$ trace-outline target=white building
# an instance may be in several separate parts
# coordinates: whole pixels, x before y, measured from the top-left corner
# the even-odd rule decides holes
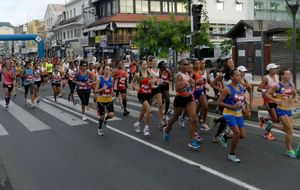
[[[80,43],[83,37],[82,36],[82,30],[84,26],[83,13],[83,6],[84,0],[72,0],[67,2],[64,6],[65,10],[62,14],[58,16],[58,20],[53,27],[53,30],[56,41],[56,47],[55,51],[59,57],[67,57],[72,58],[76,56],[77,55],[81,55],[82,53],[82,47],[81,43]]]
[[[208,15],[209,21],[213,30],[213,34],[224,34],[228,32],[233,26],[241,20],[253,20],[254,18],[254,0],[206,0],[206,7]],[[213,39],[216,41],[220,40],[220,38],[218,37]]]
[[[47,53],[46,54],[47,56],[51,56],[53,53],[52,48],[56,46],[57,43],[55,37],[54,39],[54,34],[52,30],[52,29],[56,22],[57,23],[59,15],[63,14],[64,8],[63,4],[48,4],[44,18],[45,22],[46,42],[45,40],[46,44],[45,48]]]

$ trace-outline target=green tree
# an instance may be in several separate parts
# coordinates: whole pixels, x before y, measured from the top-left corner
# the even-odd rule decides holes
[[[230,39],[226,39],[221,43],[220,48],[221,46],[221,53],[223,54],[227,54],[225,55],[229,54],[233,46],[233,41]]]
[[[289,29],[291,30],[288,30],[287,35],[288,35],[288,39],[286,45],[287,43],[287,47],[291,48],[293,43],[293,29]],[[300,49],[300,28],[296,29],[296,45],[297,49]]]
[[[186,19],[187,20],[176,21],[175,16],[170,14],[170,21],[160,21],[159,23],[156,17],[151,17],[138,25],[137,30],[137,36],[135,40],[139,46],[142,51],[146,49],[149,54],[153,54],[157,55],[157,54],[161,57],[167,57],[169,48],[171,48],[178,52],[180,52],[191,49],[191,47],[185,45],[185,41],[186,37],[190,34],[190,20]],[[202,45],[208,46],[212,47],[214,45],[210,42],[209,33],[210,24],[207,21],[201,25],[201,29],[198,33],[194,34],[193,39],[193,46]]]

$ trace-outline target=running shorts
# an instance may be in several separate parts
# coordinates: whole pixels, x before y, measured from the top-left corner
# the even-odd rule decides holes
[[[227,115],[224,115],[224,117],[226,121],[228,126],[231,127],[236,127],[243,128],[245,127],[244,122],[243,116],[239,116],[229,115],[225,114]]]
[[[277,108],[276,111],[277,117],[279,117],[287,115],[288,117],[292,117],[292,111],[290,110],[284,110]]]
[[[114,112],[114,109],[113,102],[103,102],[105,103],[98,102],[98,111],[100,115],[101,116],[105,115],[105,109],[106,109],[108,113],[113,112]]]
[[[193,101],[194,101],[194,97],[191,95],[187,97],[177,96],[175,96],[174,103],[174,107],[181,108],[185,108],[187,104]]]
[[[149,104],[153,96],[151,95],[153,94],[144,94],[138,93],[138,99],[142,105],[145,101],[148,101]]]

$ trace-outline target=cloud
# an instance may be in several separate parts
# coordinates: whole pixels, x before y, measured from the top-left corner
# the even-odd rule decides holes
[[[27,0],[23,1],[17,0],[1,0],[0,3],[0,22],[9,22],[13,25],[18,25],[26,23],[30,20],[39,19],[43,19],[45,14],[46,10],[48,4],[64,4],[66,0],[41,0],[43,1],[37,0]]]

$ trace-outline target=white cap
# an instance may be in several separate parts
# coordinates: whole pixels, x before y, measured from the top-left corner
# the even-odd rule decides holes
[[[269,71],[271,69],[275,69],[279,67],[280,66],[273,63],[271,63],[267,65],[266,70]]]
[[[240,66],[236,68],[238,69],[237,70],[242,72],[246,72],[247,70],[245,66]]]

